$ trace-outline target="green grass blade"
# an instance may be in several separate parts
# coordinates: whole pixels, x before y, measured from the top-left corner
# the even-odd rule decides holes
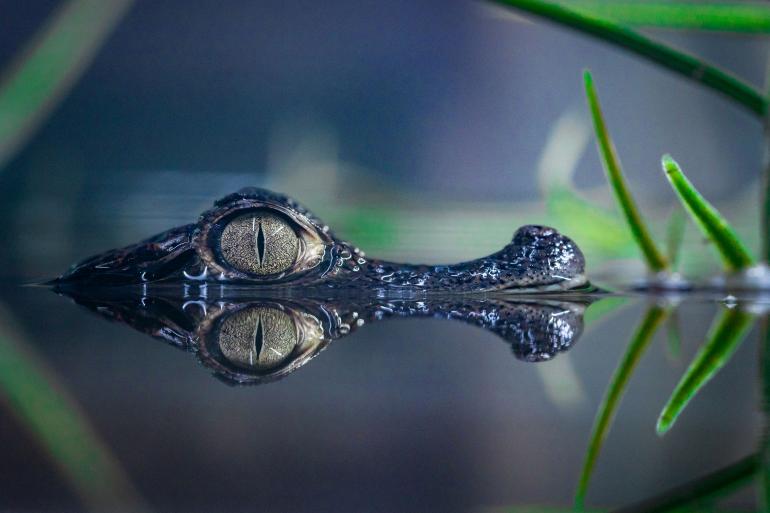
[[[759,468],[759,459],[757,455],[751,455],[717,471],[631,506],[615,510],[615,513],[658,513],[692,511],[705,511],[699,506],[722,497],[751,482]]]
[[[770,5],[755,2],[749,3],[723,2],[662,1],[594,0],[572,0],[557,2],[589,16],[607,19],[619,24],[633,27],[679,29],[751,33],[770,33]]]
[[[667,316],[667,310],[659,306],[652,306],[647,311],[642,321],[634,333],[624,355],[610,381],[596,416],[575,496],[575,505],[582,509],[591,476],[603,444],[609,430],[617,408],[633,372],[656,331]]]
[[[638,210],[624,178],[620,162],[605,123],[601,108],[592,77],[589,71],[584,71],[584,78],[586,94],[594,125],[597,141],[607,178],[614,193],[618,204],[627,222],[633,237],[640,249],[649,269],[654,272],[662,271],[668,267],[668,263],[666,259],[657,248]]]
[[[9,71],[0,81],[0,169],[4,166],[72,87],[94,56],[96,52],[133,0],[70,0],[57,10],[10,67]]]
[[[564,6],[540,0],[492,0],[497,3],[518,9],[561,24],[597,38],[611,43],[725,95],[759,116],[763,116],[767,110],[767,101],[763,95],[750,85],[724,71],[690,55],[657,42],[610,20],[589,15]]]
[[[676,387],[672,395],[660,414],[656,428],[659,435],[665,434],[673,425],[687,405],[702,388],[730,359],[753,324],[753,315],[738,308],[731,308],[722,312],[707,336],[706,342],[697,354]]]
[[[146,511],[146,506],[119,463],[91,426],[86,416],[43,362],[33,354],[17,330],[11,328],[8,318],[2,317],[0,321],[0,397],[42,446],[81,499],[92,511]]]
[[[686,177],[677,163],[668,155],[663,155],[662,160],[662,166],[674,190],[683,204],[703,233],[714,245],[718,251],[726,268],[732,271],[742,270],[754,264],[754,260],[733,229],[721,214],[700,194]]]

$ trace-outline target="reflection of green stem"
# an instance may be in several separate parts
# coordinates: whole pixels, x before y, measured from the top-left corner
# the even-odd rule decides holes
[[[758,468],[759,463],[757,455],[752,455],[704,477],[700,478],[655,497],[650,498],[632,506],[616,510],[616,513],[661,513],[673,511],[688,511],[687,507],[694,507],[704,502],[713,500],[728,493],[745,484],[753,478]]]
[[[765,512],[770,511],[770,317],[766,314],[761,318],[760,329],[761,327],[759,348],[760,354],[760,371],[762,394],[762,410],[764,414],[764,431],[759,450],[761,468],[758,483],[760,510]]]
[[[0,169],[4,165],[72,86],[92,59],[106,37],[133,0],[70,0],[52,16],[27,48],[20,55],[0,82]]]
[[[754,262],[753,258],[736,233],[726,220],[695,188],[685,175],[677,163],[668,155],[663,155],[662,164],[666,175],[682,203],[704,235],[711,240],[718,251],[726,268],[732,271],[737,271],[751,266]]]
[[[681,339],[679,327],[678,312],[677,310],[673,310],[671,315],[667,320],[666,324],[667,332],[667,354],[670,359],[675,360],[679,359],[681,352]]]
[[[759,116],[763,116],[767,108],[767,100],[752,87],[722,70],[711,65],[697,58],[664,45],[609,20],[582,13],[564,6],[541,0],[493,0],[497,3],[513,7],[564,25],[589,35],[612,43],[719,92],[734,100]]]
[[[45,448],[70,483],[87,505],[94,511],[143,511],[145,507],[119,464],[89,424],[87,418],[74,401],[56,381],[54,375],[25,346],[20,336],[10,329],[7,322],[0,322],[0,395],[23,423]]]
[[[667,315],[667,310],[659,306],[652,306],[647,311],[641,323],[634,333],[626,351],[611,379],[604,397],[598,410],[584,462],[575,497],[576,506],[582,508],[590,479],[602,446],[607,434],[624,391],[636,366],[656,331]]]
[[[749,313],[738,308],[732,308],[723,311],[708,334],[706,342],[697,354],[676,387],[670,399],[663,409],[657,423],[657,432],[662,435],[672,427],[677,418],[692,399],[711,378],[727,363],[753,324],[753,316]]]
[[[570,8],[593,16],[607,19],[623,25],[657,28],[684,29],[757,33],[770,33],[770,6],[757,3],[744,4],[733,2],[652,1],[626,0],[560,0]]]
[[[669,267],[666,259],[658,250],[638,210],[625,180],[617,154],[605,123],[591,73],[587,69],[584,73],[585,90],[593,121],[598,144],[608,181],[615,195],[619,207],[625,218],[634,239],[641,250],[648,268],[655,273],[661,271]]]

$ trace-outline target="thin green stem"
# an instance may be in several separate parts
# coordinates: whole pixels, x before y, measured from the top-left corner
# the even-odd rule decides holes
[[[607,41],[725,95],[760,117],[767,111],[767,100],[755,88],[726,72],[695,57],[662,44],[609,20],[586,14],[564,6],[540,0],[493,0],[497,3],[518,9],[569,27],[602,40]]]
[[[628,26],[652,28],[681,29],[752,33],[770,33],[770,6],[763,3],[711,2],[706,3],[687,1],[592,0],[563,0],[558,3],[587,15],[611,20],[619,24]]]
[[[640,324],[635,331],[628,346],[609,383],[603,399],[598,409],[592,430],[575,496],[575,505],[582,509],[590,480],[603,444],[612,423],[615,413],[628,383],[636,367],[653,336],[667,316],[668,311],[662,307],[656,305],[649,308]]]
[[[757,487],[760,510],[765,512],[770,511],[770,316],[764,314],[760,321],[760,339],[759,348],[760,378],[762,397],[761,405],[764,416],[764,427],[758,452],[761,465]]]
[[[606,125],[591,74],[586,69],[584,76],[586,94],[592,117],[598,145],[603,162],[608,181],[615,195],[618,205],[624,216],[634,239],[639,247],[649,269],[654,272],[665,270],[668,266],[667,260],[656,246],[638,210],[625,180],[622,170],[621,165]]]
[[[753,315],[738,308],[732,308],[723,311],[708,334],[706,342],[696,355],[676,387],[660,415],[656,427],[658,434],[663,435],[672,427],[681,413],[695,396],[718,372],[730,359],[741,343],[753,324]]]
[[[663,155],[662,160],[662,166],[673,188],[684,206],[706,237],[711,240],[718,251],[726,268],[731,271],[738,271],[746,268],[754,264],[753,258],[734,230],[720,213],[700,194],[686,177],[677,163],[668,155]]]

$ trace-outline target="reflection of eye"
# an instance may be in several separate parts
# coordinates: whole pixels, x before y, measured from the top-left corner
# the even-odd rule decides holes
[[[298,341],[298,337],[295,324],[288,314],[275,308],[261,307],[255,307],[242,310],[228,317],[222,322],[219,333],[219,347],[223,356],[232,363],[243,368],[258,370],[267,370],[277,367],[291,355]]]
[[[287,270],[293,265],[297,257],[299,246],[299,240],[293,228],[282,217],[266,212],[256,212],[235,218],[222,231],[220,242],[221,251],[224,258],[229,264],[240,271],[260,275],[276,274]]]

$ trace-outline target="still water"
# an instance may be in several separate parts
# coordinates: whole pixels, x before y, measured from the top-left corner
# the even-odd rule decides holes
[[[764,418],[759,333],[761,300],[725,304],[720,297],[699,296],[682,301],[637,295],[419,300],[381,297],[300,297],[262,298],[216,290],[187,289],[58,295],[46,287],[3,286],[3,411],[0,420],[2,511],[512,511],[571,510],[581,488],[586,509],[610,510],[647,503],[640,511],[682,499],[693,509],[716,495],[718,510],[754,511],[762,504],[761,468],[752,455],[762,454]],[[664,436],[656,432],[658,417],[691,363],[698,369],[680,397],[690,397]]]

